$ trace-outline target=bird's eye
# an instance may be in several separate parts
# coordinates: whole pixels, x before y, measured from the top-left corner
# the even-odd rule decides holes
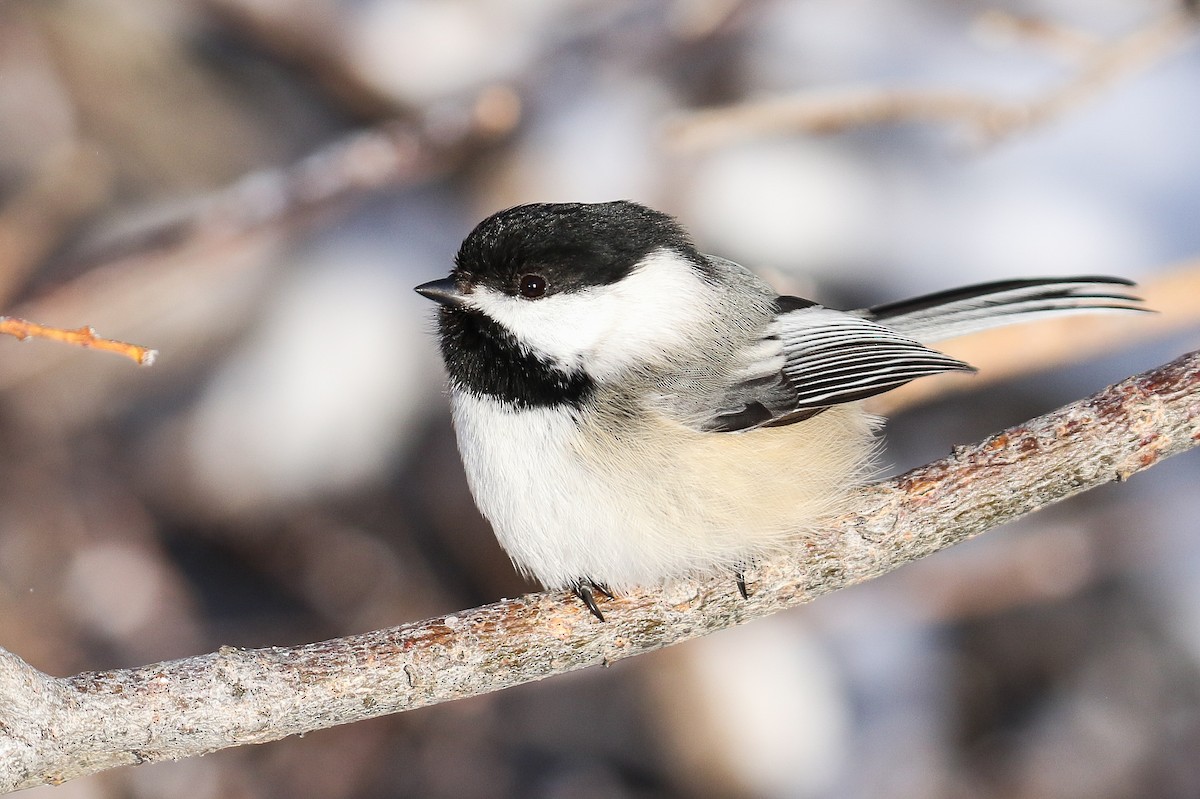
[[[526,298],[533,299],[539,298],[545,294],[547,286],[545,278],[540,275],[534,274],[526,274],[520,278],[518,286],[521,295]]]

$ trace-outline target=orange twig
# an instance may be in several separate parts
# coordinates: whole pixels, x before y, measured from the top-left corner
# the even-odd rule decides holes
[[[81,347],[102,350],[117,353],[133,360],[140,365],[152,365],[157,355],[157,351],[143,346],[96,336],[95,331],[89,326],[71,330],[44,325],[16,317],[0,316],[0,334],[12,335],[20,340],[36,337],[59,341]]]

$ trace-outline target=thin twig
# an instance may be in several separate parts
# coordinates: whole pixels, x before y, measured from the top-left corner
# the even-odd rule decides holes
[[[0,334],[11,335],[22,341],[32,338],[40,338],[57,341],[84,348],[113,352],[128,358],[140,365],[151,365],[157,356],[157,351],[147,347],[97,336],[91,327],[68,329],[50,326],[11,316],[0,316]]]
[[[389,629],[304,646],[243,650],[225,647],[216,653],[137,668],[53,679],[0,649],[0,791],[62,781],[115,766],[197,755],[484,693],[640,654],[808,602],[817,596],[872,578],[1068,496],[1130,475],[1200,443],[1200,350],[1054,412],[957,451],[953,455],[856,493],[854,510],[833,522],[827,534],[805,540],[795,558],[778,560],[746,573],[754,589],[748,601],[739,598],[731,580],[685,581],[605,601],[606,623],[597,622],[582,605],[563,594],[537,594]]]

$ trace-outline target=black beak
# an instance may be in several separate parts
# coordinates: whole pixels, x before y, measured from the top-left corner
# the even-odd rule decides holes
[[[438,280],[431,281],[415,287],[415,291],[425,297],[446,306],[451,307],[462,305],[465,299],[463,294],[459,291],[455,282],[451,277]]]

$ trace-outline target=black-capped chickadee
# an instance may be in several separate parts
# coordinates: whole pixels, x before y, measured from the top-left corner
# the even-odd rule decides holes
[[[461,244],[451,277],[417,286],[417,292],[440,303],[439,330],[458,442],[472,494],[517,568],[549,588],[572,588],[601,619],[593,593],[662,583],[665,578],[727,570],[746,594],[741,570],[755,559],[788,548],[841,508],[849,490],[868,473],[877,421],[858,402],[922,376],[973,368],[924,344],[1046,314],[1079,311],[1142,309],[1119,278],[1088,277],[1012,280],[973,286],[861,310],[841,311],[777,292],[740,265],[699,252],[673,218],[630,201],[597,204],[534,204],[511,208],[483,220]]]

